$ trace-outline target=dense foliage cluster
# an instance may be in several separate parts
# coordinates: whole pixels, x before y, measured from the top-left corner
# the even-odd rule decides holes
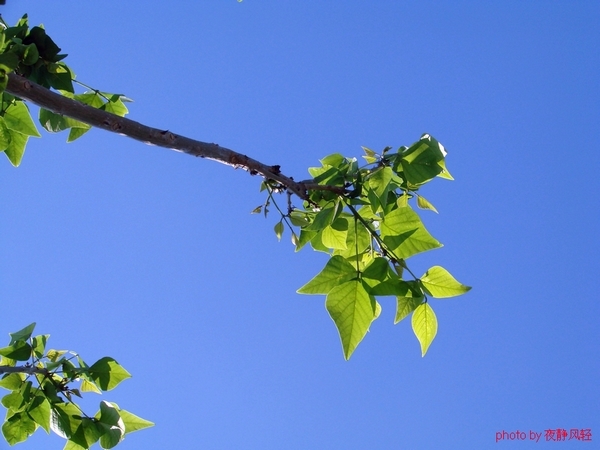
[[[327,253],[330,257],[324,269],[298,291],[302,294],[326,294],[326,307],[339,332],[345,358],[349,358],[368,330],[371,324],[379,315],[381,308],[375,296],[395,296],[397,300],[396,323],[412,313],[412,326],[421,346],[423,356],[437,333],[437,319],[427,297],[445,298],[464,294],[470,289],[454,279],[447,270],[439,266],[432,267],[420,278],[411,272],[405,261],[413,255],[443,246],[426,229],[419,216],[410,205],[410,199],[416,199],[417,207],[437,212],[434,206],[418,193],[419,188],[436,177],[452,179],[445,165],[446,151],[440,143],[426,133],[421,139],[409,147],[401,147],[395,152],[389,146],[379,154],[368,148],[364,148],[366,164],[360,167],[356,158],[346,158],[339,154],[333,154],[321,159],[321,166],[308,169],[317,185],[301,208],[289,206],[286,214],[278,207],[282,217],[275,227],[276,236],[281,237],[285,223],[292,231],[292,240],[298,250],[309,244],[314,250]],[[274,198],[272,194],[282,188],[266,181],[262,186],[269,191],[265,212]]]
[[[7,412],[1,432],[10,445],[24,441],[40,427],[48,433],[51,431],[68,440],[64,450],[75,450],[86,449],[97,442],[106,449],[115,447],[128,433],[152,426],[150,422],[119,408],[116,404],[104,401],[100,402],[100,410],[93,416],[88,416],[73,399],[87,392],[99,393],[113,389],[124,380],[130,377],[129,373],[112,358],[105,356],[90,366],[75,352],[62,350],[45,349],[50,335],[33,335],[34,323],[12,334],[8,346],[0,348],[0,373],[5,373],[0,382],[0,387],[11,391],[0,400]]]

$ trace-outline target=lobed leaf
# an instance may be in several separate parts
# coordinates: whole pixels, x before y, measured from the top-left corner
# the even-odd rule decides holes
[[[360,342],[366,334],[371,324],[375,318],[377,310],[375,299],[369,294],[360,280],[354,279],[335,286],[327,295],[326,302],[326,307],[338,330],[341,341],[345,359],[348,360]]]
[[[300,294],[327,294],[335,287],[347,281],[356,276],[356,269],[347,261],[342,257],[337,255],[330,258],[323,270],[307,283],[296,291]]]
[[[36,423],[25,413],[16,413],[7,419],[2,426],[2,433],[9,445],[14,445],[25,440],[34,433],[37,427]]]

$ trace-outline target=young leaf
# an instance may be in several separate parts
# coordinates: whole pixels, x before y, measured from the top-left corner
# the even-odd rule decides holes
[[[438,213],[437,209],[427,200],[423,197],[419,195],[417,195],[417,205],[420,209],[429,210],[434,211],[432,212]]]
[[[423,357],[426,353],[437,332],[437,320],[433,310],[428,303],[421,303],[414,311],[412,317],[412,327],[415,334],[420,343]]]
[[[375,317],[376,311],[376,304],[375,300],[367,291],[360,280],[354,279],[338,285],[333,288],[328,294],[326,300],[326,307],[338,330],[341,341],[345,359],[348,360],[357,346],[364,337]]]
[[[297,291],[300,294],[327,294],[336,286],[347,281],[351,278],[356,276],[356,270],[350,263],[340,256],[332,256],[329,260],[322,271]]]
[[[282,221],[280,221],[275,225],[274,230],[277,237],[278,241],[280,241],[284,230],[284,225]]]
[[[459,283],[447,270],[440,266],[434,266],[427,271],[421,278],[421,283],[433,297],[440,298],[446,298],[461,295],[469,291],[472,288]]]

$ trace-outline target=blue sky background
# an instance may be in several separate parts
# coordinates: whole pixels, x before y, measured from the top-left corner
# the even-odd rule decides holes
[[[600,3],[593,1],[405,2],[222,0],[156,2],[9,1],[0,11],[10,24],[27,11],[32,25],[43,23],[81,80],[93,87],[133,97],[130,119],[231,148],[269,164],[281,164],[283,172],[298,179],[323,156],[335,152],[359,157],[362,145],[375,149],[411,144],[427,131],[446,145],[453,182],[438,179],[422,191],[441,213],[422,212],[426,226],[446,247],[411,258],[416,273],[440,264],[473,290],[463,297],[432,301],[439,321],[439,333],[424,359],[407,320],[393,326],[394,300],[382,298],[383,312],[349,362],[344,361],[337,332],[324,307],[324,296],[300,296],[294,292],[322,268],[327,258],[307,249],[295,255],[287,234],[279,244],[272,230],[277,219],[248,214],[265,199],[259,192],[259,179],[231,168],[95,130],[69,146],[64,133],[31,140],[20,169],[0,163],[0,302],[0,332],[8,334],[36,320],[39,333],[51,333],[51,347],[76,350],[90,363],[106,355],[114,356],[134,377],[103,397],[157,424],[154,428],[127,436],[120,449],[288,449],[593,448],[600,439],[599,227],[600,111]],[[591,428],[593,442],[495,442],[495,433],[553,429]],[[21,449],[62,448],[63,441],[40,430]],[[101,398],[90,393],[89,409],[95,411]]]

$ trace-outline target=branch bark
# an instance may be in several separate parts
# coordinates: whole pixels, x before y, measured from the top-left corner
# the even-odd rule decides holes
[[[21,373],[27,374],[31,375],[36,374],[48,375],[50,372],[45,368],[41,368],[33,366],[0,366],[0,374]]]
[[[268,179],[276,181],[303,200],[309,199],[305,182],[297,182],[281,173],[278,165],[269,166],[242,154],[213,143],[208,143],[181,136],[166,130],[161,130],[144,125],[140,123],[84,104],[56,93],[14,73],[10,73],[6,92],[60,115],[66,116],[104,130],[120,134],[143,142],[150,145],[154,145],[186,153],[193,156],[209,159],[237,168],[245,169],[252,175],[258,174]],[[311,182],[311,188],[315,189],[317,185]]]

